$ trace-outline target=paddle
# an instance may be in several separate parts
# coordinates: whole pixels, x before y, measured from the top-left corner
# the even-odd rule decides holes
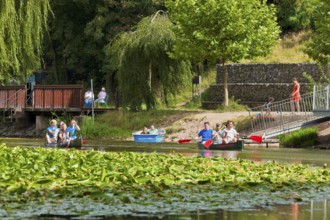
[[[191,141],[191,139],[181,139],[179,140],[178,141],[179,144],[187,143]]]
[[[261,143],[263,139],[263,137],[262,136],[252,135],[250,137],[251,141],[252,140],[256,142],[257,142]]]
[[[204,145],[207,149],[208,148],[212,145],[213,141],[214,140],[210,139],[206,141],[205,141]]]

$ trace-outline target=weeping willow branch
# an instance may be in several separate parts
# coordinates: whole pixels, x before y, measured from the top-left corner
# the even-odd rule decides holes
[[[152,19],[149,17],[143,19],[137,26],[134,32],[124,33],[120,35],[107,47],[106,52],[109,59],[109,64],[117,73],[117,77],[119,84],[119,88],[122,95],[122,101],[134,110],[139,110],[142,104],[146,105],[148,109],[153,108],[159,99],[166,104],[169,96],[178,94],[181,88],[190,82],[191,76],[190,63],[186,61],[172,59],[169,55],[176,39],[175,35],[171,29],[173,25],[166,16],[157,16]]]
[[[0,84],[3,84],[9,81],[24,81],[28,75],[41,66],[41,60],[43,37],[44,32],[47,30],[47,21],[49,12],[51,11],[50,6],[50,0],[0,0],[0,80]]]

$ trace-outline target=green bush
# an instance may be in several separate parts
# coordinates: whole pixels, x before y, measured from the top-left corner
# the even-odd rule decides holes
[[[289,134],[284,134],[279,136],[279,138],[281,146],[286,147],[308,147],[313,145],[317,143],[318,131],[316,128],[312,127],[310,128],[303,129],[301,130],[295,131]]]

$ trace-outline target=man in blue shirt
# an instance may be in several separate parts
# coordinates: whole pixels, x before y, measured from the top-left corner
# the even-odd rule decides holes
[[[212,139],[213,134],[213,130],[210,127],[210,126],[209,122],[204,122],[204,129],[203,129],[198,133],[198,137],[202,137],[202,139],[201,143],[205,143],[207,140]]]

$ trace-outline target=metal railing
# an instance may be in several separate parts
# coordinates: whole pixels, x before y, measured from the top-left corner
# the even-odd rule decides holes
[[[315,116],[313,112],[315,108],[329,108],[329,92],[325,93],[329,90],[328,86],[327,89],[318,89],[314,88],[314,92],[312,93],[302,95],[299,102],[293,102],[292,99],[287,99],[271,103],[267,109],[267,105],[265,105],[250,109],[249,113],[251,120],[252,134],[258,135],[262,135],[264,134],[266,138],[293,131],[302,128],[306,126],[310,123],[323,117],[321,116]]]
[[[7,99],[1,101],[0,104],[1,107],[5,107],[3,109],[3,121],[5,121],[6,113],[7,112],[9,112],[9,115],[11,122],[13,118],[17,111],[21,111],[24,106],[20,105],[20,104],[19,100],[22,95],[21,96],[22,92],[25,98],[26,90],[27,89],[19,89],[14,93],[10,95]]]
[[[330,105],[329,107],[330,99],[330,85],[314,85],[313,90],[314,97],[313,98],[313,111],[330,111]]]

